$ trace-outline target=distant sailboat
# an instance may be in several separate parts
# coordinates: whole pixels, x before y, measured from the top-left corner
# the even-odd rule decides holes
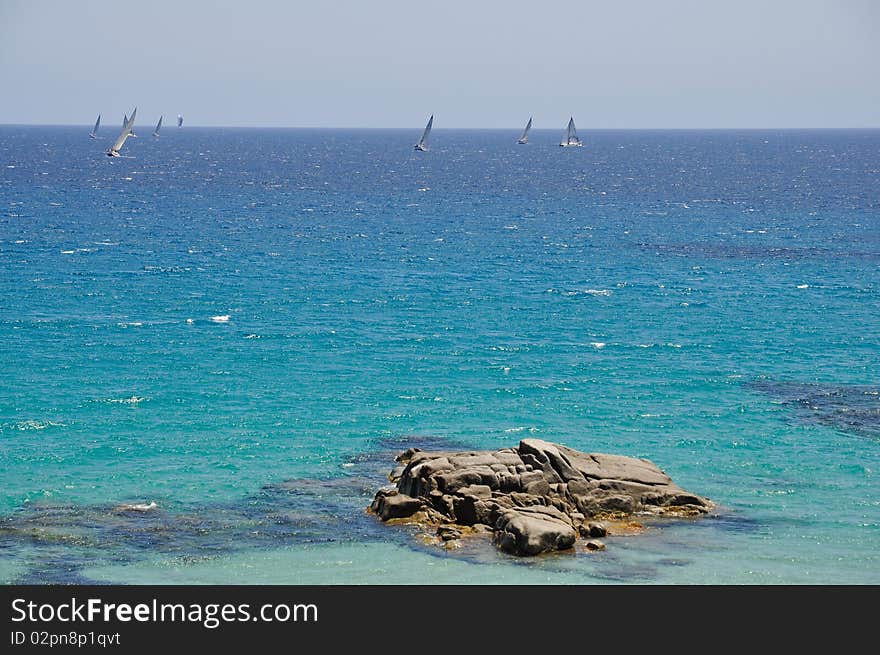
[[[122,147],[129,136],[132,136],[132,129],[136,114],[137,108],[135,108],[130,119],[126,115],[122,130],[113,145],[108,150],[106,154],[112,157],[120,157],[119,151]]]
[[[178,115],[177,120],[177,126],[178,128],[182,127],[183,121],[183,117],[182,115]]]
[[[429,136],[432,129],[433,120],[433,116],[432,114],[426,126],[418,143],[414,145],[414,149],[420,151],[427,151],[427,140]]]
[[[528,143],[528,137],[532,124],[532,118],[531,116],[527,123],[521,136],[517,141],[518,144],[524,144]]]
[[[89,135],[91,138],[96,139],[97,137],[98,127],[99,129],[101,119],[101,115],[99,114],[97,118],[96,122],[92,131]]]
[[[161,127],[163,118],[161,115],[159,119],[153,134],[154,137],[159,137],[159,131]]]
[[[583,145],[577,134],[573,117],[571,117],[567,127],[566,137],[559,145],[563,147],[570,146],[581,146]]]

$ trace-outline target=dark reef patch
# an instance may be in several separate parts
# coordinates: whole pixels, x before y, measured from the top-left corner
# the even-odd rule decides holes
[[[347,461],[349,473],[325,478],[298,478],[269,483],[237,502],[195,504],[175,509],[124,502],[89,505],[34,503],[0,518],[0,554],[26,563],[26,569],[14,582],[36,584],[81,584],[93,582],[81,576],[81,570],[100,564],[127,564],[157,553],[187,561],[205,560],[239,551],[295,544],[382,541],[394,540],[406,545],[405,535],[392,536],[364,512],[377,486],[387,483],[387,462],[402,441],[426,447],[462,445],[439,437],[409,436],[379,441],[373,450],[351,456]]]
[[[845,432],[865,437],[880,438],[880,387],[860,385],[838,385],[758,380],[747,383],[747,387],[770,397],[793,411],[794,418],[804,424],[822,425]]]

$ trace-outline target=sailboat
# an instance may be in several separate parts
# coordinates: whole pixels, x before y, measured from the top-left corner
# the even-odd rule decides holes
[[[427,140],[430,134],[432,128],[433,120],[433,116],[432,114],[426,126],[418,143],[414,145],[414,149],[420,151],[427,151]]]
[[[97,132],[100,125],[101,117],[100,113],[97,118],[96,122],[92,131],[89,135],[91,138],[96,139],[97,137]]]
[[[563,147],[570,146],[581,146],[583,145],[577,134],[573,117],[571,117],[567,127],[566,137],[559,145]]]
[[[113,145],[108,150],[106,154],[112,157],[120,157],[119,151],[122,147],[129,136],[132,136],[132,129],[136,114],[137,108],[135,108],[130,119],[126,115],[122,130]]]
[[[532,125],[532,117],[530,117],[527,123],[521,136],[517,141],[518,144],[524,144],[528,143],[528,135]]]
[[[159,119],[153,134],[154,137],[159,137],[159,131],[161,127],[163,118],[161,115]]]
[[[124,114],[123,127],[124,130],[125,126],[129,124],[129,119],[127,115],[128,114]],[[130,132],[128,136],[135,138],[137,138],[137,135],[132,132]],[[132,116],[132,122],[134,117],[135,116]]]
[[[177,126],[178,128],[182,127],[183,122],[183,118],[182,115],[179,114],[177,118]]]

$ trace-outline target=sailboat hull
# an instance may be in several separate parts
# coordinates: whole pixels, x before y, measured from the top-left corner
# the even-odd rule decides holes
[[[421,144],[417,144],[414,146],[414,150],[419,151],[423,151],[423,152],[427,151],[427,147]]]

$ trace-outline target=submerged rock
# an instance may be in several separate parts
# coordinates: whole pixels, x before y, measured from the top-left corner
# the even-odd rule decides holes
[[[823,425],[848,433],[867,437],[880,438],[880,387],[857,385],[838,385],[762,380],[746,383],[747,388],[770,395],[783,405],[794,410],[794,418],[802,423]]]
[[[536,439],[524,439],[515,447],[495,451],[431,452],[410,448],[399,454],[389,478],[393,484],[378,490],[369,509],[383,521],[406,522],[429,528],[448,542],[450,535],[469,534],[491,533],[497,547],[509,553],[528,556],[573,548],[579,537],[588,540],[585,547],[594,550],[605,545],[593,539],[609,534],[602,520],[615,520],[637,515],[670,516],[698,516],[708,512],[715,506],[710,500],[684,490],[675,484],[667,474],[649,460],[602,453],[585,453],[560,445]]]

